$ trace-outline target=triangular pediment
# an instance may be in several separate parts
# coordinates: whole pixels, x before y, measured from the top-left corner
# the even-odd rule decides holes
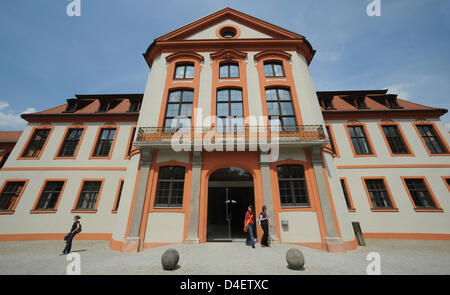
[[[197,40],[203,40],[220,39],[218,32],[221,28],[228,27],[233,27],[237,29],[238,33],[237,39],[303,39],[304,37],[298,34],[289,31],[264,21],[235,10],[231,8],[225,8],[221,10],[200,19],[171,32],[156,39],[156,41]]]

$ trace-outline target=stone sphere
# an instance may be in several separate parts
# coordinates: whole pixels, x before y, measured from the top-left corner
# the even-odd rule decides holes
[[[299,250],[294,248],[292,248],[287,251],[286,258],[288,265],[289,268],[295,270],[299,270],[303,269],[303,268],[305,261],[303,253]]]
[[[164,270],[172,270],[176,269],[179,261],[179,254],[177,250],[173,249],[167,249],[163,254],[161,258],[161,262]]]

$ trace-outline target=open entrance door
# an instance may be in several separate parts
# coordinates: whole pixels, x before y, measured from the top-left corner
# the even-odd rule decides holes
[[[254,206],[254,196],[253,179],[250,173],[241,168],[231,167],[216,170],[210,177],[209,182],[208,196],[207,241],[218,241],[222,242],[227,241],[242,240],[246,238],[247,233],[243,232],[245,215],[248,205]]]

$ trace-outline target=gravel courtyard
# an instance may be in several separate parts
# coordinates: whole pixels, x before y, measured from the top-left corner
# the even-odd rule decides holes
[[[313,274],[366,274],[366,268],[369,263],[366,259],[368,252],[377,251],[381,257],[381,274],[450,274],[450,241],[388,240],[366,240],[367,246],[345,253],[328,253],[303,247],[281,244],[276,244],[269,248],[261,248],[259,244],[253,249],[240,243],[209,243],[197,245],[178,244],[150,249],[140,253],[126,254],[111,250],[107,241],[82,241],[74,240],[73,251],[79,253],[81,257],[81,274],[244,274],[290,274],[294,275]],[[65,274],[68,263],[65,256],[60,256],[60,252],[64,246],[64,241],[34,241],[30,242],[0,242],[0,274]],[[299,248],[305,255],[305,269],[301,271],[288,270],[285,258],[286,252],[289,248]],[[179,269],[170,272],[162,270],[160,259],[163,252],[169,248],[174,248],[180,252]]]

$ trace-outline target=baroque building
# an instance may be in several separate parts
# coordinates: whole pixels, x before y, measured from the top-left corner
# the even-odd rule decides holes
[[[143,55],[150,69],[144,94],[75,95],[64,104],[39,112],[21,115],[29,125],[11,141],[11,134],[0,133],[0,143],[10,144],[1,156],[7,155],[0,172],[0,241],[62,239],[74,214],[82,216],[83,232],[76,238],[109,240],[111,249],[133,252],[171,243],[204,243],[210,241],[241,241],[244,237],[242,230],[245,211],[248,205],[254,205],[258,214],[265,203],[274,226],[270,228],[272,242],[297,244],[333,252],[355,250],[361,237],[371,239],[450,239],[450,136],[440,118],[448,110],[429,107],[399,98],[386,90],[316,91],[309,70],[315,51],[305,37],[229,8],[228,7],[155,39]],[[263,234],[258,226],[257,239]]]

